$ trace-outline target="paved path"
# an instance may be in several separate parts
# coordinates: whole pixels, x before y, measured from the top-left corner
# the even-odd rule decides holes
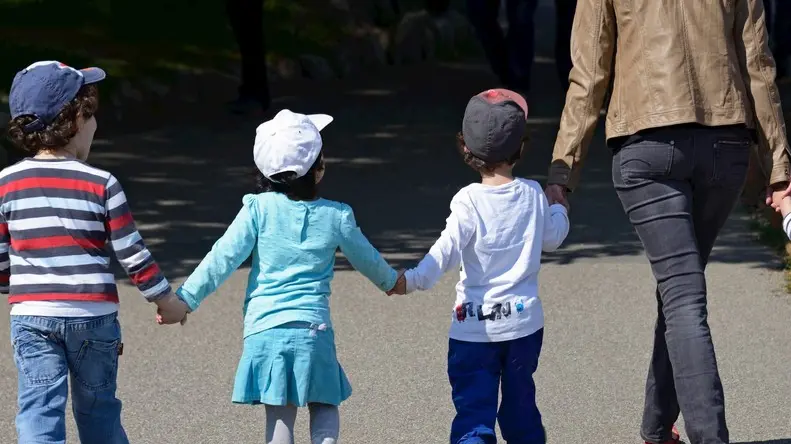
[[[547,319],[544,351],[538,375],[538,394],[551,444],[636,443],[654,315],[652,277],[635,236],[623,214],[609,180],[609,158],[600,129],[585,171],[582,188],[573,196],[572,231],[564,249],[547,257],[540,281]],[[467,97],[493,84],[484,64],[461,63],[396,71],[369,81],[316,85],[278,103],[305,112],[329,112],[338,119],[326,131],[327,174],[325,196],[351,203],[365,232],[396,266],[408,265],[426,251],[442,228],[452,194],[476,177],[458,160],[453,143]],[[455,276],[448,274],[433,291],[395,299],[387,298],[340,261],[331,297],[340,357],[356,392],[342,407],[342,441],[351,444],[398,443],[444,443],[453,413],[445,374],[446,332]],[[128,285],[122,287],[122,316],[126,346],[120,369],[120,397],[125,401],[124,422],[133,443],[215,444],[263,442],[263,409],[230,404],[230,391],[241,344],[241,303],[247,271],[240,270],[181,328],[159,328],[153,322],[153,309]],[[93,162],[117,172],[126,187],[141,226],[159,261],[175,282],[181,281],[231,221],[252,181],[250,151],[255,122],[219,118],[207,126],[167,130],[97,141]],[[741,444],[791,444],[791,345],[791,297],[779,291],[783,284],[777,259],[753,242],[744,217],[736,213],[721,238],[709,268],[710,318],[725,386],[733,442]],[[543,181],[563,101],[550,60],[539,58],[535,94],[530,99],[532,148],[517,172]],[[8,338],[8,318],[0,315],[0,443],[15,442],[14,424],[16,379]],[[306,414],[302,414],[297,443],[306,443]],[[70,423],[70,443],[78,442]]]

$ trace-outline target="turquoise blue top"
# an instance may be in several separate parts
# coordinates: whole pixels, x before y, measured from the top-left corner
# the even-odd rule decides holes
[[[202,300],[217,289],[252,253],[253,257],[244,304],[244,337],[293,321],[303,321],[331,326],[329,307],[330,283],[333,277],[336,250],[340,248],[351,264],[383,291],[389,290],[396,284],[397,272],[387,264],[357,226],[352,209],[346,204],[322,199],[311,201],[293,201],[280,193],[269,192],[243,196],[243,206],[233,222],[177,292],[193,311],[197,309]]]

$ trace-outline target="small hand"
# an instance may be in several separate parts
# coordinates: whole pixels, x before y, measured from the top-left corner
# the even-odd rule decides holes
[[[186,303],[181,300],[175,293],[171,293],[163,298],[156,301],[155,302],[157,306],[157,322],[161,325],[166,325],[178,323],[182,325],[186,324],[187,315],[189,312],[189,308]]]
[[[406,284],[405,271],[403,270],[399,272],[398,277],[396,283],[392,289],[386,292],[387,296],[392,296],[393,294],[402,295],[406,295]]]
[[[791,197],[787,196],[780,201],[779,207],[783,216],[784,217],[790,214],[791,214]]]
[[[772,207],[777,212],[781,211],[780,205],[783,199],[788,196],[791,196],[791,185],[788,181],[771,185],[766,190],[766,205]]]
[[[156,317],[157,323],[160,325],[165,325],[163,321],[163,320],[162,316],[158,313]],[[180,321],[180,325],[185,325],[187,321],[188,315],[185,315],[183,319]]]
[[[570,209],[566,194],[566,188],[561,185],[551,184],[546,186],[545,192],[548,201],[550,205],[557,203],[561,204],[568,210]]]

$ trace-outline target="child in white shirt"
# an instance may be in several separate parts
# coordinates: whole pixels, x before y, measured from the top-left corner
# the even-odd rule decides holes
[[[496,89],[478,94],[471,99],[465,111],[462,133],[458,135],[459,149],[466,163],[481,174],[481,183],[474,183],[460,190],[451,201],[451,211],[445,230],[421,262],[403,274],[407,293],[432,288],[444,272],[461,267],[449,335],[448,370],[456,413],[451,429],[450,444],[487,444],[496,442],[494,427],[498,419],[503,437],[510,444],[543,444],[547,440],[536,401],[533,374],[537,367],[543,336],[543,311],[538,295],[538,276],[542,251],[555,251],[567,236],[570,227],[566,208],[558,204],[550,206],[539,184],[535,181],[512,177],[512,169],[523,152],[526,129],[527,104],[521,96],[510,90]],[[502,383],[502,399],[498,410],[498,394]]]

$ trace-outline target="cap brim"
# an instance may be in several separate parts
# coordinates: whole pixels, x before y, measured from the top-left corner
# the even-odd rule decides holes
[[[105,79],[106,75],[105,71],[100,68],[96,67],[91,67],[89,68],[79,69],[83,76],[84,84],[91,84],[99,82]]]
[[[324,114],[312,114],[307,116],[310,121],[321,131],[334,120],[332,116]]]

